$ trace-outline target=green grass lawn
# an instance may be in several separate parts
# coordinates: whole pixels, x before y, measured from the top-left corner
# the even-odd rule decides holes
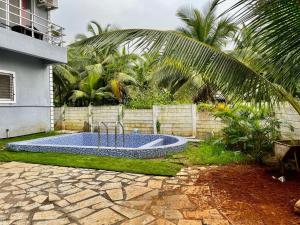
[[[148,174],[156,175],[173,176],[184,166],[197,165],[213,165],[211,164],[221,165],[233,163],[244,163],[249,161],[248,157],[242,154],[237,154],[231,151],[227,151],[222,145],[216,145],[211,142],[207,141],[200,144],[190,143],[183,152],[171,155],[163,159],[157,159],[153,160],[147,159],[130,159],[122,158],[104,157],[85,155],[58,153],[44,153],[22,152],[18,152],[6,149],[5,150],[5,145],[10,142],[20,141],[56,135],[56,133],[43,133],[8,139],[0,139],[0,149],[4,149],[0,153],[0,162],[6,162],[15,161],[40,164],[73,167],[98,169],[109,170],[124,172]]]
[[[0,139],[0,150],[3,149],[5,149],[5,146],[7,143],[14,142],[29,140],[39,138],[47,137],[57,135],[59,134],[55,132],[48,132],[46,133],[40,133],[29,135],[22,136],[13,138],[5,139]]]
[[[87,168],[109,170],[125,172],[136,173],[159,175],[170,176],[174,176],[183,166],[177,163],[167,161],[163,159],[155,160],[127,159],[123,158],[103,157],[94,156],[86,155],[72,154],[58,153],[44,153],[22,152],[18,152],[6,149],[5,150],[5,145],[10,142],[20,141],[38,138],[48,136],[55,135],[55,133],[48,133],[44,134],[37,134],[14,138],[8,139],[0,139],[0,149],[4,147],[4,150],[0,151],[0,161],[5,162],[15,161],[48,165],[53,165],[71,167]]]
[[[251,159],[245,154],[228,150],[221,144],[215,144],[212,140],[199,143],[190,143],[186,149],[183,152],[171,155],[167,157],[170,161],[174,161],[174,162],[178,161],[187,166],[196,165],[219,165],[234,164],[232,163],[238,164],[242,164],[246,163],[251,162]]]

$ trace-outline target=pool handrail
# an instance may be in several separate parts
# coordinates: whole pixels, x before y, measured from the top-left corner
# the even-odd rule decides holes
[[[124,126],[120,121],[116,121],[115,126],[115,147],[117,147],[117,129],[118,125],[120,125],[122,129],[123,144],[123,148],[125,145],[125,137]]]
[[[102,120],[101,124],[103,124],[103,125],[106,129],[107,142],[107,146],[109,146],[109,130],[108,125],[104,122]]]
[[[98,122],[98,148],[100,148],[101,144],[101,124],[106,128],[107,144],[108,147],[109,143],[109,129],[105,122],[101,121],[103,122]]]

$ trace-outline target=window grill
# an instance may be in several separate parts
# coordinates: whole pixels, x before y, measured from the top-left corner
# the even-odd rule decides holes
[[[15,86],[14,81],[15,83],[15,78],[13,73],[10,73],[0,72],[0,103],[8,103],[15,102]]]

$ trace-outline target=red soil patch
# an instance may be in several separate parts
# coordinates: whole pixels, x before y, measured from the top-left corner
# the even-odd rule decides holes
[[[300,174],[295,174],[287,177],[287,181],[283,183],[272,178],[275,174],[269,169],[265,167],[237,165],[232,165],[205,170],[200,176],[197,182],[199,184],[209,184],[215,204],[215,206],[233,224],[254,225],[258,225],[262,224],[267,225],[289,225],[300,224],[300,216],[296,216],[293,211],[293,208],[296,201],[300,199]]]

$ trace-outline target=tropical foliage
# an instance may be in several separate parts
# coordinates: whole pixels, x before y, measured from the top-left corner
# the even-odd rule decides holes
[[[285,79],[285,74],[293,74],[293,81],[298,80],[299,74],[298,65],[298,61],[293,61],[297,55],[299,42],[296,35],[299,30],[299,26],[294,30],[293,35],[289,35],[289,39],[293,37],[293,41],[287,43],[281,35],[282,39],[278,40],[277,35],[270,36],[274,29],[283,29],[283,24],[291,24],[296,20],[295,24],[299,24],[299,2],[295,0],[291,1],[284,1],[276,0],[274,4],[259,4],[263,1],[255,0],[242,0],[235,7],[243,7],[237,15],[241,20],[246,21],[253,27],[250,31],[256,38],[260,32],[267,32],[262,34],[266,34],[268,38],[257,39],[255,43],[259,43],[258,51],[266,50],[270,59],[268,61],[275,65],[282,65],[280,71],[268,70],[267,66],[263,67],[253,68],[230,56],[215,48],[174,31],[166,31],[143,29],[130,29],[113,31],[84,40],[80,44],[83,46],[91,46],[96,49],[102,49],[109,45],[129,45],[134,49],[141,51],[146,51],[150,54],[160,53],[159,62],[163,64],[171,63],[176,66],[169,66],[167,70],[169,74],[176,74],[177,68],[190,79],[200,79],[213,84],[215,89],[221,91],[225,96],[231,100],[241,100],[258,103],[266,102],[272,105],[281,101],[289,101],[300,114],[300,107],[298,102],[290,95],[292,83],[291,80]],[[276,47],[272,51],[272,43],[279,43],[283,42],[282,46]],[[275,10],[270,10],[270,8],[281,9],[281,15],[276,16]],[[258,29],[261,17],[264,22],[262,27]],[[212,4],[219,4],[220,0],[215,0]],[[265,13],[269,13],[269,16],[263,16],[263,8]],[[282,18],[282,21],[276,22],[278,18]],[[245,4],[247,3],[258,3],[256,4]],[[297,26],[293,24],[290,28]],[[291,47],[295,46],[296,51]]]
[[[222,143],[225,144],[228,149],[238,150],[251,155],[258,161],[260,161],[264,155],[271,152],[272,148],[272,142],[276,140],[280,137],[280,127],[282,124],[279,120],[274,117],[273,113],[269,109],[261,107],[260,109],[252,106],[242,105],[227,106],[222,104],[217,106],[209,105],[202,105],[203,108],[212,112],[215,117],[220,118],[224,122],[225,126],[222,130],[222,137],[218,140]]]
[[[81,106],[86,106],[90,104],[96,105],[105,104],[125,104],[128,98],[129,94],[143,87],[146,78],[142,77],[141,70],[142,64],[144,59],[137,55],[133,54],[127,54],[125,50],[121,52],[117,51],[99,51],[89,48],[83,53],[79,51],[78,47],[73,47],[69,49],[69,61],[67,65],[60,65],[54,67],[55,94],[56,98],[56,104],[61,105],[65,103],[70,105]]]
[[[235,24],[231,22],[229,18],[225,17],[220,18],[216,15],[217,1],[214,1],[207,5],[207,10],[201,10],[191,7],[183,7],[178,10],[177,13],[178,18],[183,22],[184,26],[178,28],[177,31],[184,36],[188,37],[200,42],[204,43],[217,49],[221,49],[225,47],[229,40],[232,40],[238,28]],[[162,87],[168,88],[171,94],[179,98],[187,99],[191,96],[194,102],[211,102],[216,100],[216,88],[209,80],[199,76],[195,77],[198,74],[192,69],[188,71],[183,71],[179,68],[169,63],[166,68],[171,67],[176,70],[172,74],[164,68],[162,72],[158,73],[157,84]]]
[[[142,90],[144,91],[140,91],[134,95],[132,99],[128,102],[127,107],[134,109],[151,109],[153,105],[167,105],[176,104],[176,103],[169,92],[164,90],[158,90],[154,88],[150,88],[146,89]]]
[[[217,6],[225,0],[213,0],[206,11],[186,7],[178,10],[177,15],[183,22],[183,26],[174,31],[164,31],[144,29],[129,29],[125,30],[113,29],[109,26],[103,27],[92,21],[88,27],[89,34],[81,37],[79,42],[75,43],[69,50],[69,65],[55,67],[54,72],[56,102],[60,104],[65,103],[77,105],[96,104],[114,104],[121,103],[137,107],[147,93],[156,93],[157,102],[169,102],[168,98],[161,101],[160,97],[169,95],[171,101],[213,101],[216,92],[222,93],[229,101],[242,100],[253,103],[274,105],[281,101],[289,101],[300,114],[300,106],[293,96],[298,94],[300,73],[299,64],[299,29],[300,5],[298,0],[285,1],[275,0],[270,5],[268,1],[252,0],[239,0],[230,10],[234,10],[234,17],[229,19],[225,13],[218,17],[215,12]],[[227,54],[221,51],[224,46],[237,30],[236,24],[241,24],[236,41],[236,49]],[[87,78],[93,72],[92,66],[101,67],[97,76]],[[138,54],[120,52],[120,46],[124,46],[132,52],[137,50]],[[146,101],[146,107],[156,101]]]
[[[248,36],[247,34],[243,41],[244,48],[250,46],[253,53],[263,56],[261,61],[260,70],[268,73],[267,77],[274,82],[278,83],[291,93],[295,88],[295,84],[299,84],[300,74],[300,67],[299,63],[300,57],[300,43],[299,39],[300,33],[300,4],[299,0],[291,0],[287,1],[279,0],[268,1],[254,0],[239,0],[230,10],[236,10],[235,19],[242,23],[247,23]]]
[[[88,46],[81,52],[81,46],[75,44],[68,47],[68,65],[58,65],[54,66],[54,82],[55,104],[59,106],[66,104],[73,106],[86,106],[90,104],[96,105],[111,104],[124,104],[130,107],[137,108],[148,108],[155,104],[172,103],[166,90],[158,90],[151,84],[152,75],[158,55],[151,56],[147,54],[136,54],[130,53],[124,48],[120,49],[116,46],[110,45],[101,50]],[[145,97],[144,93],[149,93]]]
[[[97,22],[95,21],[90,21],[88,24],[87,28],[88,34],[83,34],[81,33],[76,35],[75,40],[78,41],[86,39],[89,37],[90,37],[103,34],[104,33],[106,33],[110,31],[116,30],[118,29],[117,26],[116,26],[109,24],[105,26],[103,26]]]
[[[218,49],[224,48],[228,42],[235,34],[238,29],[237,25],[231,21],[231,19],[227,17],[217,17],[216,13],[218,1],[213,1],[207,6],[207,10],[202,11],[196,8],[190,7],[182,7],[177,11],[177,15],[184,24],[184,26],[178,28],[177,31],[183,35],[189,37],[198,41],[214,47]]]

